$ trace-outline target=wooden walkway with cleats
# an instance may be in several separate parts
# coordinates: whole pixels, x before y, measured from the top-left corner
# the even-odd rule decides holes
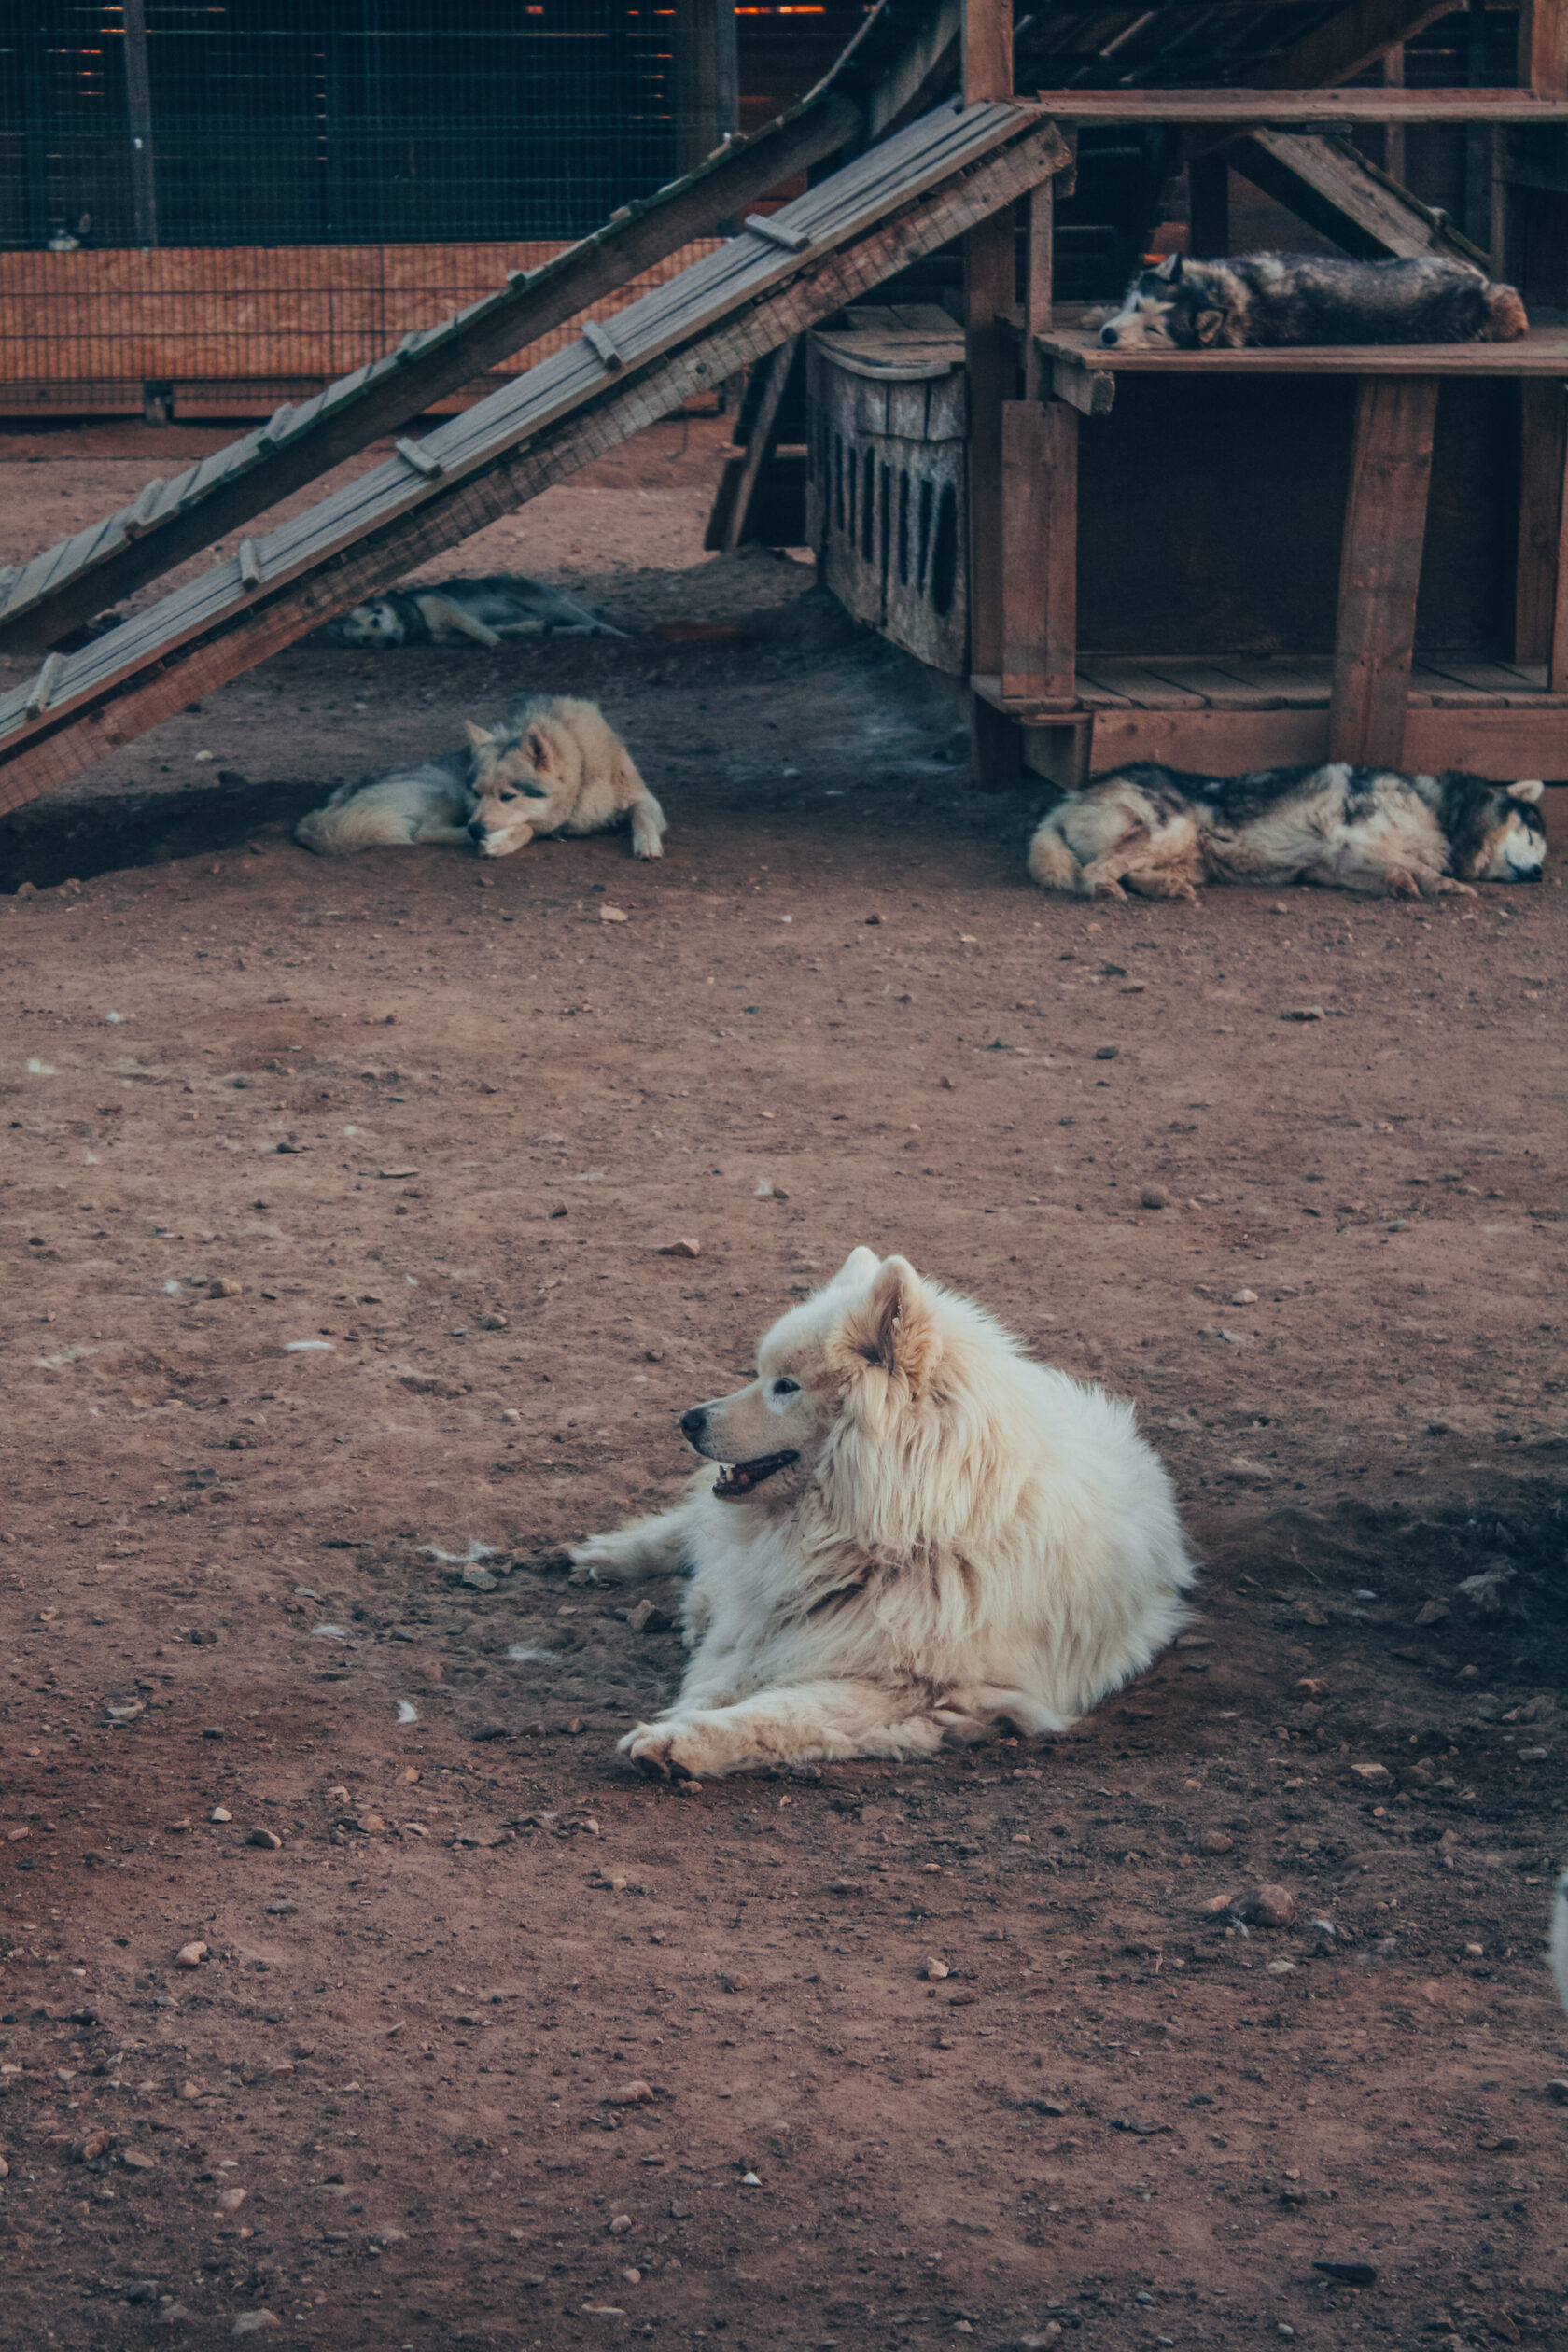
[[[508,385],[311,509],[77,651],[48,655],[33,680],[0,699],[0,812],[55,788],[105,754],[525,501],[648,424],[861,297],[915,259],[997,214],[1068,163],[1066,142],[1037,106],[1001,102],[939,108],[885,140],[775,214],[752,219],[723,246]]]

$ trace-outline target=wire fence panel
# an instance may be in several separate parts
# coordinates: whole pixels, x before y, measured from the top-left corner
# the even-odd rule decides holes
[[[533,267],[712,147],[719,125],[693,118],[694,81],[671,0],[44,0],[31,10],[19,3],[0,19],[0,413],[147,408],[149,413],[245,414],[316,387],[494,287],[508,269]],[[630,301],[667,273],[663,268],[623,289]],[[513,363],[524,368],[569,330]],[[705,247],[671,258],[674,272]]]

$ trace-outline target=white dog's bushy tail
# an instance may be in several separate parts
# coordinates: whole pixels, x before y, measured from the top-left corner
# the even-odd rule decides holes
[[[1082,867],[1053,821],[1053,816],[1048,815],[1037,829],[1029,844],[1028,868],[1030,877],[1041,887],[1077,895],[1082,889]]]
[[[361,798],[349,800],[340,805],[331,803],[302,817],[295,828],[295,839],[314,853],[325,856],[346,856],[376,846],[406,846],[413,836],[407,816],[395,808]]]

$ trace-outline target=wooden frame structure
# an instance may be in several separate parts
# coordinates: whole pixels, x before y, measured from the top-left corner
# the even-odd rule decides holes
[[[533,496],[580,465],[855,300],[916,259],[1001,213],[1066,161],[1062,137],[1032,105],[945,105],[865,152],[773,216],[615,315],[612,328],[591,321],[581,340],[418,442],[400,441],[393,458],[208,571],[77,652],[49,654],[31,683],[0,698],[0,812],[61,783],[103,754]]]
[[[977,781],[1001,788],[1029,770],[1064,787],[1138,757],[1221,773],[1323,757],[1474,770],[1501,777],[1568,776],[1568,329],[1547,326],[1508,345],[1175,352],[1101,350],[1091,329],[1052,312],[1049,185],[1032,199],[1020,302],[987,245],[970,273],[973,761]],[[1197,160],[1241,134],[1280,143],[1311,175],[1327,150],[1321,135],[1357,122],[1485,125],[1505,183],[1512,139],[1561,150],[1568,123],[1568,0],[1537,0],[1525,12],[1520,89],[1431,91],[1300,87],[1320,72],[1356,73],[1411,30],[1418,12],[1393,0],[1364,0],[1309,43],[1283,88],[1042,90],[1038,99],[1068,134],[1096,122],[1181,125]],[[1213,596],[1183,575],[1175,510],[1223,509],[1239,560],[1254,519],[1223,454],[1191,455],[1181,428],[1203,384],[1266,431],[1268,399],[1280,405],[1278,458],[1290,463],[1287,385],[1351,406],[1342,474],[1324,468],[1318,504],[1341,515],[1330,637]],[[1418,601],[1437,442],[1445,467],[1482,413],[1494,438],[1502,401],[1510,403],[1520,479],[1511,497],[1496,481],[1465,483],[1465,525],[1478,544],[1483,509],[1489,559],[1506,539],[1515,625],[1503,649],[1461,623],[1458,642],[1418,642]],[[1159,445],[1175,496],[1143,553],[1164,585],[1159,628],[1140,645],[1135,595],[1122,638],[1093,562],[1117,496],[1109,451]],[[1467,249],[1388,181],[1389,204],[1366,217],[1365,175],[1348,212],[1365,220],[1365,251]],[[965,39],[992,56],[990,20],[1009,13],[1006,0],[969,0]],[[1016,329],[1009,363],[999,367],[984,318]],[[1159,502],[1147,474],[1121,501]],[[1491,207],[1497,243],[1508,238],[1506,201]],[[1096,609],[1086,639],[1079,608],[1086,593]],[[1110,423],[1127,380],[1128,414]]]

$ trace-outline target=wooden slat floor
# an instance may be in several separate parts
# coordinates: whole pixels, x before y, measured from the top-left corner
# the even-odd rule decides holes
[[[1218,653],[1200,658],[1081,655],[1075,680],[1077,706],[1082,711],[1120,708],[1170,710],[1207,708],[1258,711],[1326,708],[1332,700],[1333,657],[1266,656]],[[1425,654],[1412,667],[1408,707],[1459,709],[1518,707],[1539,711],[1568,709],[1568,694],[1547,692],[1545,669],[1459,655]],[[1050,716],[1058,722],[1064,714],[1055,706]]]

